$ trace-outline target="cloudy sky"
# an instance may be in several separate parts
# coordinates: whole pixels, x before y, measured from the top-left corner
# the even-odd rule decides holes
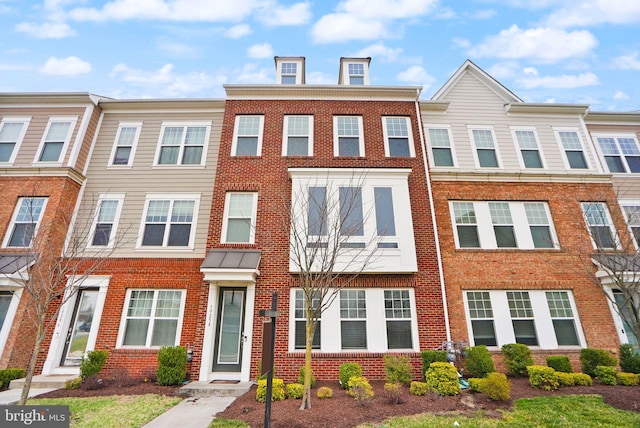
[[[423,99],[429,99],[466,59],[470,59],[527,102],[589,103],[594,111],[640,111],[640,0],[314,0],[0,0],[0,92],[75,91],[119,98],[224,98],[223,83],[275,83],[274,56],[305,56],[308,84],[336,84],[340,57],[371,57],[371,85],[423,85]]]

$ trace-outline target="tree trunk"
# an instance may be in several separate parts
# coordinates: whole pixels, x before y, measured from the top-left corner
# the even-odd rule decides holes
[[[24,383],[18,405],[25,405],[30,391],[33,377],[34,377],[35,369],[41,345],[44,338],[44,331],[41,323],[38,327],[37,331],[36,340],[34,346],[32,350],[32,354],[29,362]]]
[[[302,410],[311,409],[311,376],[312,372],[311,368],[312,354],[312,347],[314,332],[314,326],[310,319],[306,319],[306,338],[305,355],[304,384],[302,402],[300,408]]]

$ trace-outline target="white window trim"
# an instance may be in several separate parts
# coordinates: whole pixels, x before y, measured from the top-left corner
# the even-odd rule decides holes
[[[635,143],[636,147],[640,149],[640,145],[636,134],[632,133],[617,133],[592,133],[591,135],[594,142],[595,147],[598,154],[601,158],[606,171],[612,174],[620,175],[639,174],[636,172],[631,172],[626,159],[626,155],[622,153],[618,140],[620,138],[626,138],[633,139]],[[627,171],[623,172],[610,172],[609,168],[604,155],[597,140],[599,138],[614,138],[616,146],[619,150],[619,155]],[[634,156],[640,156],[639,154]]]
[[[531,171],[532,170],[546,170],[547,168],[545,157],[542,149],[536,127],[520,126],[511,126],[510,129],[515,147],[515,148],[518,153],[518,160],[522,169]],[[536,143],[538,153],[542,166],[541,168],[530,168],[526,167],[522,152],[523,149],[520,146],[519,141],[516,134],[517,131],[525,131],[532,132],[534,136]]]
[[[151,310],[150,321],[153,317],[155,321],[155,311],[157,303],[157,296],[159,291],[180,291],[181,293],[180,313],[177,321],[176,334],[174,346],[176,346],[180,344],[184,314],[187,290],[183,289],[163,288],[128,288],[126,294],[124,301],[118,333],[116,348],[129,349],[159,349],[159,346],[150,346],[151,338],[152,340],[153,323],[150,322],[148,328],[146,342],[145,346],[123,345],[127,318],[127,309],[128,311],[132,291],[154,291],[154,299]]]
[[[210,136],[211,125],[211,121],[197,121],[183,122],[174,121],[170,122],[163,122],[161,128],[159,135],[155,154],[154,155],[153,168],[178,168],[182,169],[195,168],[199,168],[205,166]],[[206,127],[200,164],[184,164],[180,163],[185,146],[184,142],[184,138],[186,138],[186,127]],[[159,158],[162,146],[161,145],[165,130],[168,127],[181,127],[185,129],[185,132],[179,148],[178,161],[176,164],[159,164]]]
[[[45,215],[47,205],[48,201],[48,197],[35,197],[27,196],[25,197],[20,197],[15,205],[11,220],[7,228],[2,244],[2,248],[32,248],[35,240],[38,234],[39,230],[42,220]],[[33,238],[31,244],[27,247],[8,247],[8,245],[14,230],[16,218],[21,204],[24,199],[44,199],[44,203],[42,208],[42,212],[37,221],[33,233]]]
[[[492,170],[499,169],[503,168],[499,146],[495,133],[493,126],[481,125],[467,125],[469,138],[472,144],[473,148],[472,152],[476,168],[484,170]],[[496,158],[498,166],[496,167],[484,167],[480,165],[478,154],[478,149],[473,133],[474,130],[487,130],[491,133],[493,141]],[[486,148],[479,148],[482,149],[488,149]]]
[[[366,86],[370,84],[369,67],[369,60],[365,59],[355,59],[353,60],[343,61],[341,65],[342,65],[342,71],[343,75],[341,80],[343,85],[356,86]],[[349,64],[363,64],[363,85],[352,85],[350,81],[351,74],[349,72]]]
[[[229,192],[225,195],[225,202],[221,235],[221,243],[227,243],[226,239],[228,226],[230,204],[231,194],[252,194],[252,209],[249,234],[249,242],[228,242],[232,244],[255,244],[255,233],[257,217],[257,212],[258,192],[250,192],[235,191]]]
[[[197,222],[199,214],[199,206],[201,195],[200,193],[151,193],[146,195],[136,246],[136,251],[170,251],[174,252],[179,251],[193,251],[197,229]],[[150,201],[153,200],[168,200],[172,201],[171,208],[176,200],[185,200],[194,201],[193,219],[188,246],[142,246],[146,222],[146,217]],[[168,219],[167,224],[170,224],[171,209],[168,214]],[[164,240],[168,239],[168,228],[165,232]]]
[[[632,226],[629,222],[628,215],[624,207],[640,207],[640,200],[619,200],[618,203],[623,214],[628,231],[634,243],[636,249],[640,249],[640,242],[637,242],[635,236],[633,232]],[[640,225],[637,226],[640,227]]]
[[[390,153],[389,142],[389,138],[387,126],[387,118],[392,118],[405,119],[407,124],[407,128],[408,136],[407,134],[409,149],[409,157],[415,157],[415,149],[413,137],[413,133],[411,125],[411,118],[407,116],[383,116],[382,121],[384,140],[384,148],[386,157],[391,157]],[[393,156],[396,157],[402,157],[400,156]]]
[[[261,156],[264,128],[264,115],[254,114],[239,114],[235,116],[234,126],[234,130],[231,151],[231,156],[252,157],[257,157]],[[260,121],[257,142],[256,154],[251,156],[243,155],[237,155],[238,131],[239,121],[241,117],[259,117]]]
[[[516,290],[529,292],[532,307],[534,324],[538,341],[538,346],[529,346],[533,349],[579,349],[586,346],[586,341],[572,291],[561,289],[530,290]],[[515,333],[513,329],[511,316],[506,292],[515,290],[471,290],[467,289],[462,291],[469,342],[470,346],[474,346],[474,338],[469,308],[467,292],[489,292],[493,316],[494,329],[498,346],[489,346],[488,348],[493,350],[500,349],[503,345],[515,343]],[[546,296],[546,291],[557,291],[566,292],[570,303],[579,344],[578,346],[559,346],[557,340]]]
[[[338,353],[347,354],[351,353],[406,352],[419,352],[420,348],[416,304],[414,289],[410,288],[398,288],[398,290],[408,290],[411,307],[411,321],[412,349],[389,349],[386,331],[386,321],[384,301],[384,290],[397,290],[394,288],[357,288],[365,291],[366,309],[367,316],[366,321],[367,343],[367,349],[342,349],[340,329],[341,318],[340,313],[340,299],[338,295],[331,305],[326,308],[321,315],[320,320],[322,325],[321,330],[320,349],[313,349],[311,353]],[[300,289],[290,288],[288,351],[294,353],[304,353],[305,349],[295,349],[295,291]]]
[[[517,251],[546,251],[559,249],[559,242],[549,207],[547,202],[543,201],[497,201],[451,200],[449,203],[450,215],[456,249],[469,250],[494,250]],[[480,247],[462,247],[460,246],[454,210],[454,202],[464,202],[473,204]],[[489,205],[490,202],[505,203],[509,204],[509,208],[517,246],[509,248],[498,247],[494,231]],[[549,223],[550,232],[553,243],[553,248],[536,248],[531,233],[530,228],[525,209],[526,203],[539,203],[543,204]]]
[[[559,148],[562,154],[562,158],[564,163],[565,169],[569,171],[588,171],[592,169],[588,154],[579,128],[575,127],[553,127],[553,131]],[[587,168],[583,169],[571,167],[562,141],[560,137],[560,132],[575,132],[579,140]]]
[[[94,211],[92,223],[87,243],[87,248],[94,249],[112,248],[115,242],[122,209],[124,202],[125,194],[119,193],[114,193],[112,194],[108,193],[106,194],[100,194]],[[99,212],[101,205],[104,200],[116,200],[118,204],[113,222],[108,244],[105,246],[96,246],[92,245],[93,240],[98,221]]]
[[[593,249],[598,249],[598,246],[591,232],[591,226],[588,222],[588,219],[584,210],[584,204],[599,204],[604,206],[605,210],[605,215],[610,232],[615,245],[615,249],[621,249],[621,242],[617,232],[617,230],[611,216],[607,203],[599,201],[582,201],[580,204],[583,215],[584,222],[592,242]],[[609,248],[608,246],[603,249]]]
[[[19,135],[12,152],[7,162],[0,162],[0,165],[11,165],[14,163],[23,141],[31,121],[31,117],[18,117],[4,116],[0,124],[0,129],[2,129],[6,123],[23,123],[22,129]]]
[[[284,63],[295,63],[296,65],[295,84],[302,84],[302,80],[303,60],[299,59],[279,58],[276,62],[276,68],[277,84],[282,84],[282,76],[291,76],[291,74],[283,74],[282,67]]]
[[[314,150],[313,146],[314,126],[314,115],[291,114],[293,115],[285,115],[283,125],[283,133],[282,156],[297,157],[295,156],[291,156],[287,154],[288,150],[288,137],[290,136],[288,133],[288,126],[289,118],[294,117],[309,117],[309,128],[308,141],[307,156],[313,156]]]
[[[430,163],[430,167],[435,168],[457,168],[458,166],[457,159],[451,126],[447,124],[430,124],[427,126],[425,126],[425,134],[429,147],[428,154],[428,158]],[[453,166],[439,166],[435,165],[435,160],[433,155],[433,151],[434,147],[432,144],[429,129],[443,129],[447,131],[449,140]]]
[[[340,135],[338,133],[338,117],[356,117],[358,121],[359,133],[358,137],[359,139],[359,153],[357,157],[360,158],[365,157],[365,147],[364,136],[363,121],[363,117],[359,115],[334,115],[333,120],[334,147],[334,157],[343,157],[351,158],[351,156],[341,156],[339,153],[339,139]]]
[[[0,286],[0,291],[8,291],[12,293],[12,297],[1,329],[0,330],[0,358],[2,356],[9,334],[12,329],[15,317],[21,297],[23,288],[17,285],[15,286]]]
[[[116,134],[112,150],[110,154],[108,166],[116,168],[124,168],[132,166],[143,123],[141,122],[120,122]],[[125,128],[136,127],[136,133],[134,139],[132,143],[130,155],[127,164],[118,165],[113,163],[115,158],[114,158],[118,147],[118,143],[122,129]]]
[[[58,165],[62,165],[69,145],[78,119],[77,116],[58,116],[54,117],[50,117],[42,137],[33,162],[35,164]],[[52,123],[57,123],[59,122],[71,122],[66,136],[57,161],[39,161],[40,158],[45,145],[45,141]]]

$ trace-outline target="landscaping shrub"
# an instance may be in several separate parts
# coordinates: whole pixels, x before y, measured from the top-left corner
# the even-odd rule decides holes
[[[83,356],[81,360],[80,369],[80,376],[84,379],[97,374],[104,367],[107,358],[109,354],[107,350],[94,350],[88,352],[86,358]]]
[[[595,374],[597,378],[601,382],[606,385],[616,385],[616,371],[615,367],[607,366],[596,366],[595,370]]]
[[[173,346],[171,347],[161,347],[161,348],[158,354],[158,361],[159,365],[157,371],[157,381],[159,385],[177,385],[183,382],[186,374],[186,364],[187,352],[185,346]]]
[[[431,363],[436,362],[448,362],[447,357],[447,352],[444,350],[425,350],[421,352],[422,366],[422,375],[424,375],[430,366]]]
[[[92,391],[101,389],[105,387],[105,383],[103,379],[96,374],[91,376],[90,376],[83,380],[82,385],[83,389]]]
[[[412,374],[410,359],[408,356],[400,356],[388,354],[383,357],[385,365],[386,377],[387,382],[392,383],[401,383],[405,385],[410,385]]]
[[[323,386],[318,389],[317,396],[320,399],[328,398],[332,398],[333,394],[333,390],[329,387]]]
[[[20,368],[7,368],[9,369],[0,370],[0,388],[8,388],[11,381],[15,379],[19,379],[25,377],[25,370]]]
[[[361,376],[354,376],[349,379],[348,384],[347,394],[353,397],[362,405],[366,405],[368,401],[374,394],[373,390],[371,386],[366,378]]]
[[[490,353],[485,345],[477,345],[467,350],[466,355],[467,353],[465,364],[465,375],[478,378],[484,378],[490,373],[495,371],[494,363]]]
[[[74,389],[78,389],[81,385],[83,381],[82,376],[77,376],[79,377],[65,381],[64,385],[64,389],[72,390]]]
[[[527,369],[530,384],[532,387],[539,388],[546,390],[555,390],[559,387],[559,382],[555,371],[553,368],[545,366],[534,365],[530,365]]]
[[[624,372],[629,373],[640,374],[640,354],[635,352],[632,345],[628,344],[622,344],[619,349],[619,361],[620,369]]]
[[[625,372],[620,372],[616,374],[616,378],[617,384],[625,386],[633,386],[638,385],[639,381],[639,377],[638,374]]]
[[[425,379],[430,389],[436,392],[440,395],[455,395],[459,394],[460,389],[458,373],[454,366],[448,363],[442,362],[433,362],[425,374]]]
[[[514,376],[527,376],[527,367],[534,364],[529,347],[523,344],[515,343],[513,344],[506,344],[501,347],[501,350],[505,360],[505,363],[510,374]]]
[[[283,379],[273,378],[272,381],[272,392],[271,401],[279,401],[285,399],[285,392],[284,383]],[[262,403],[266,402],[267,383],[267,379],[259,379],[258,382],[258,386],[256,392],[256,400]]]
[[[574,386],[575,382],[574,377],[574,373],[569,373],[558,371],[555,372],[559,383],[559,386]]]
[[[402,390],[403,384],[399,382],[386,382],[384,386],[384,392],[390,403],[395,404],[401,404],[403,400],[402,399]]]
[[[567,356],[557,355],[559,356],[549,356],[546,358],[547,366],[551,367],[558,372],[569,373],[573,373],[573,369],[569,359]]]
[[[511,383],[507,378],[505,374],[496,372],[493,372],[481,381],[479,391],[485,394],[491,399],[495,401],[508,401],[511,397]]]
[[[298,379],[298,383],[304,385],[305,370],[304,366],[300,368],[299,373]],[[311,369],[310,378],[310,385],[312,389],[315,385],[315,378],[312,370]]]
[[[583,373],[574,373],[573,375],[574,385],[581,386],[591,386],[592,384],[592,380],[591,376],[588,375]]]
[[[303,396],[304,389],[304,385],[299,383],[290,383],[292,384],[287,384],[285,387],[285,394],[287,398],[301,399]]]
[[[474,392],[481,392],[482,385],[484,382],[486,378],[468,378],[467,381],[468,381],[470,390]]]
[[[598,366],[609,366],[614,367],[617,363],[616,359],[607,351],[603,349],[587,348],[583,348],[580,352],[580,357],[582,372],[593,377],[595,376],[595,368]]]
[[[431,389],[427,383],[423,382],[416,381],[412,381],[410,385],[410,389],[409,390],[410,394],[415,395],[421,396],[429,394],[431,391]]]
[[[358,363],[352,362],[348,362],[340,365],[339,370],[339,377],[340,383],[343,389],[348,389],[348,382],[351,377],[362,377],[362,371],[361,367]]]

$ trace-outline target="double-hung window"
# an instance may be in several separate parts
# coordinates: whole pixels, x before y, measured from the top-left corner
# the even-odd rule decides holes
[[[111,161],[110,165],[117,166],[132,166],[135,151],[142,127],[142,123],[120,123],[116,135],[112,152],[110,157]]]
[[[59,118],[51,118],[48,123],[35,160],[37,162],[48,162],[61,163],[65,150],[70,141],[77,118],[57,117]]]
[[[529,346],[537,346],[538,342],[534,320],[534,315],[530,297],[528,291],[508,291],[506,294],[516,343],[520,343]]]
[[[367,349],[367,315],[365,290],[340,290],[339,302],[340,304],[340,316],[341,346],[343,350],[348,349]]]
[[[0,163],[13,163],[16,157],[30,121],[30,118],[9,118],[5,117],[0,123]]]
[[[467,304],[473,339],[475,345],[497,346],[497,342],[495,330],[493,310],[489,292],[483,291],[466,292]]]
[[[226,194],[225,209],[222,235],[223,243],[253,243],[255,235],[257,204],[257,193],[251,192],[231,192]]]
[[[235,123],[234,136],[232,144],[232,156],[260,156],[261,152],[264,120],[264,116],[260,115],[238,115],[235,119]]]
[[[484,128],[470,128],[470,133],[475,146],[475,150],[477,162],[477,165],[482,168],[496,168],[500,167],[498,154],[497,151],[494,134],[492,129]]]
[[[497,247],[500,248],[517,248],[516,238],[512,219],[509,204],[505,202],[489,202],[489,208],[493,225]]]
[[[620,201],[621,206],[627,222],[627,224],[632,234],[635,241],[636,247],[640,247],[640,201]]]
[[[156,165],[204,165],[205,155],[210,126],[210,123],[195,123],[191,124],[167,123],[162,126],[158,149],[157,160]]]
[[[145,247],[178,247],[193,248],[200,195],[196,194],[166,195],[153,194],[147,196],[145,210],[143,218],[141,236],[138,246]]]
[[[90,235],[90,239],[89,246],[96,247],[110,247],[113,245],[117,231],[117,227],[124,198],[124,194],[108,194],[100,196]]]
[[[185,290],[140,290],[130,289],[127,293],[127,305],[123,317],[123,323],[120,334],[120,345],[126,347],[148,347],[175,346],[179,344],[180,335],[185,299]]]
[[[297,74],[297,63],[293,62],[285,62],[281,64],[281,84],[296,84],[297,82],[296,78]]]
[[[309,115],[300,116],[286,115],[284,118],[283,152],[283,156],[311,156],[313,152],[313,116]]]
[[[524,168],[543,168],[542,158],[539,146],[537,135],[534,129],[512,128],[512,134],[518,146],[520,153],[521,163]]]
[[[433,165],[437,167],[450,167],[454,166],[454,157],[449,128],[443,127],[434,128],[428,128],[428,137],[430,142],[432,155]]]
[[[547,291],[545,294],[557,341],[559,346],[579,346],[580,344],[577,332],[574,313],[569,297],[569,293],[565,291]]]
[[[409,117],[383,117],[383,129],[384,135],[385,153],[387,157],[411,157],[415,156],[415,153]]]
[[[349,63],[348,65],[349,85],[365,85],[365,71],[364,64],[360,63]]]
[[[387,338],[387,344],[389,349],[413,349],[413,344],[412,340],[411,305],[409,290],[384,290],[384,300]]]
[[[295,290],[295,306],[294,310],[295,326],[295,332],[294,349],[306,349],[306,316],[307,314],[305,302],[305,295],[303,290]],[[321,349],[321,321],[319,318],[317,321],[312,344],[312,349]],[[316,297],[311,299],[311,304],[313,309],[317,309],[320,304],[320,299]]]
[[[570,169],[589,169],[581,140],[577,131],[573,130],[555,130],[556,136],[562,147],[564,152],[567,165]]]
[[[47,198],[39,197],[24,197],[19,199],[12,219],[4,239],[3,247],[24,248],[28,248],[32,246],[34,237],[41,222],[47,203]]]
[[[616,237],[616,233],[609,212],[605,203],[597,202],[583,202],[581,206],[595,249],[617,248]]]
[[[364,155],[363,121],[361,116],[334,116],[334,156],[363,157]]]
[[[640,149],[638,146],[638,142],[634,135],[626,136],[595,136],[601,152],[606,162],[609,172],[614,173],[640,173]]]

